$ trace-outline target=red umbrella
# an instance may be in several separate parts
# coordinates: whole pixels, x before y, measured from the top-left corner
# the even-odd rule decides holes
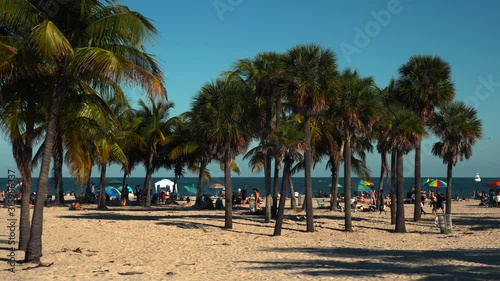
[[[500,182],[498,179],[497,181],[493,181],[488,184],[488,186],[493,187],[498,187],[500,186]]]

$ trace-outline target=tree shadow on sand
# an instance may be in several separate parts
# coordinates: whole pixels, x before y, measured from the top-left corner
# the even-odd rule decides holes
[[[270,271],[275,270],[289,270],[313,277],[340,277],[371,278],[376,277],[380,278],[384,275],[391,274],[410,276],[411,280],[499,280],[500,251],[496,249],[468,249],[446,250],[417,251],[413,250],[385,250],[350,248],[273,248],[265,251],[288,253],[303,253],[319,257],[307,260],[267,261],[241,261],[249,264],[250,268]]]

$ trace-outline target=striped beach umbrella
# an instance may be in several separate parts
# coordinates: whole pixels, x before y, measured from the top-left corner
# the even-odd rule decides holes
[[[359,185],[366,186],[373,186],[374,184],[373,182],[366,180],[360,180],[355,183],[354,184],[354,185],[359,186]]]
[[[447,187],[447,183],[443,181],[438,179],[434,179],[424,185],[426,186],[438,188],[445,188]]]

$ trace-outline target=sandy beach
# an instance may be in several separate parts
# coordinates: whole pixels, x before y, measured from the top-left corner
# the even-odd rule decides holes
[[[453,204],[453,232],[449,234],[440,234],[439,228],[434,225],[434,216],[427,213],[419,223],[412,222],[412,205],[406,205],[407,229],[408,233],[400,234],[393,233],[394,226],[390,224],[390,214],[380,214],[376,212],[353,212],[353,233],[343,232],[344,213],[315,208],[316,233],[305,233],[305,213],[287,210],[281,237],[273,237],[274,222],[265,225],[263,217],[249,214],[247,208],[236,208],[233,218],[233,230],[224,230],[224,211],[209,210],[197,211],[188,207],[174,206],[155,206],[150,209],[139,207],[110,207],[110,211],[97,211],[94,206],[86,205],[87,211],[71,211],[63,207],[47,207],[44,214],[43,263],[51,266],[35,268],[33,264],[16,264],[15,273],[8,272],[8,262],[7,227],[0,227],[1,242],[0,253],[2,280],[140,280],[369,280],[500,280],[500,208],[486,208],[478,205],[478,201],[461,201]],[[1,218],[7,218],[7,209],[0,209]],[[24,253],[16,251],[17,260],[22,260]],[[7,219],[2,222],[7,226]]]

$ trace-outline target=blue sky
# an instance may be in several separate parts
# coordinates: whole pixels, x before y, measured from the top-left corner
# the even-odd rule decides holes
[[[456,91],[456,100],[464,101],[477,109],[482,120],[484,138],[475,145],[471,159],[457,163],[453,173],[457,177],[474,177],[477,171],[484,177],[500,177],[498,162],[500,158],[498,115],[500,103],[500,64],[498,28],[500,24],[500,2],[492,0],[476,1],[454,0],[441,1],[419,0],[336,1],[322,0],[200,0],[138,1],[129,0],[120,2],[153,20],[160,34],[158,41],[150,46],[149,51],[157,57],[167,77],[166,85],[169,98],[175,104],[172,117],[190,109],[191,99],[205,82],[213,80],[222,72],[231,68],[235,60],[252,57],[262,51],[284,52],[296,44],[315,43],[331,49],[337,54],[339,70],[349,68],[357,70],[362,76],[372,76],[380,88],[385,87],[391,78],[396,78],[398,69],[411,55],[426,54],[439,56],[450,64]],[[430,148],[437,139],[430,137],[424,141],[422,152],[422,177],[446,177],[446,167],[439,158],[431,155]],[[2,162],[0,166],[3,170],[15,168],[9,146],[3,138],[0,142]],[[374,177],[378,177],[380,162],[378,153],[369,156],[368,163]],[[409,154],[405,163],[405,176],[413,176],[413,154]],[[238,159],[242,172],[239,176],[252,176],[246,163]],[[141,97],[141,91],[133,89],[128,92],[133,104]],[[329,176],[323,165],[318,165],[312,176]],[[119,167],[110,167],[108,176],[120,176]],[[211,168],[212,176],[224,176],[215,164]],[[160,171],[154,176],[171,177],[173,171]],[[138,177],[145,175],[142,168],[137,168],[132,175]]]

